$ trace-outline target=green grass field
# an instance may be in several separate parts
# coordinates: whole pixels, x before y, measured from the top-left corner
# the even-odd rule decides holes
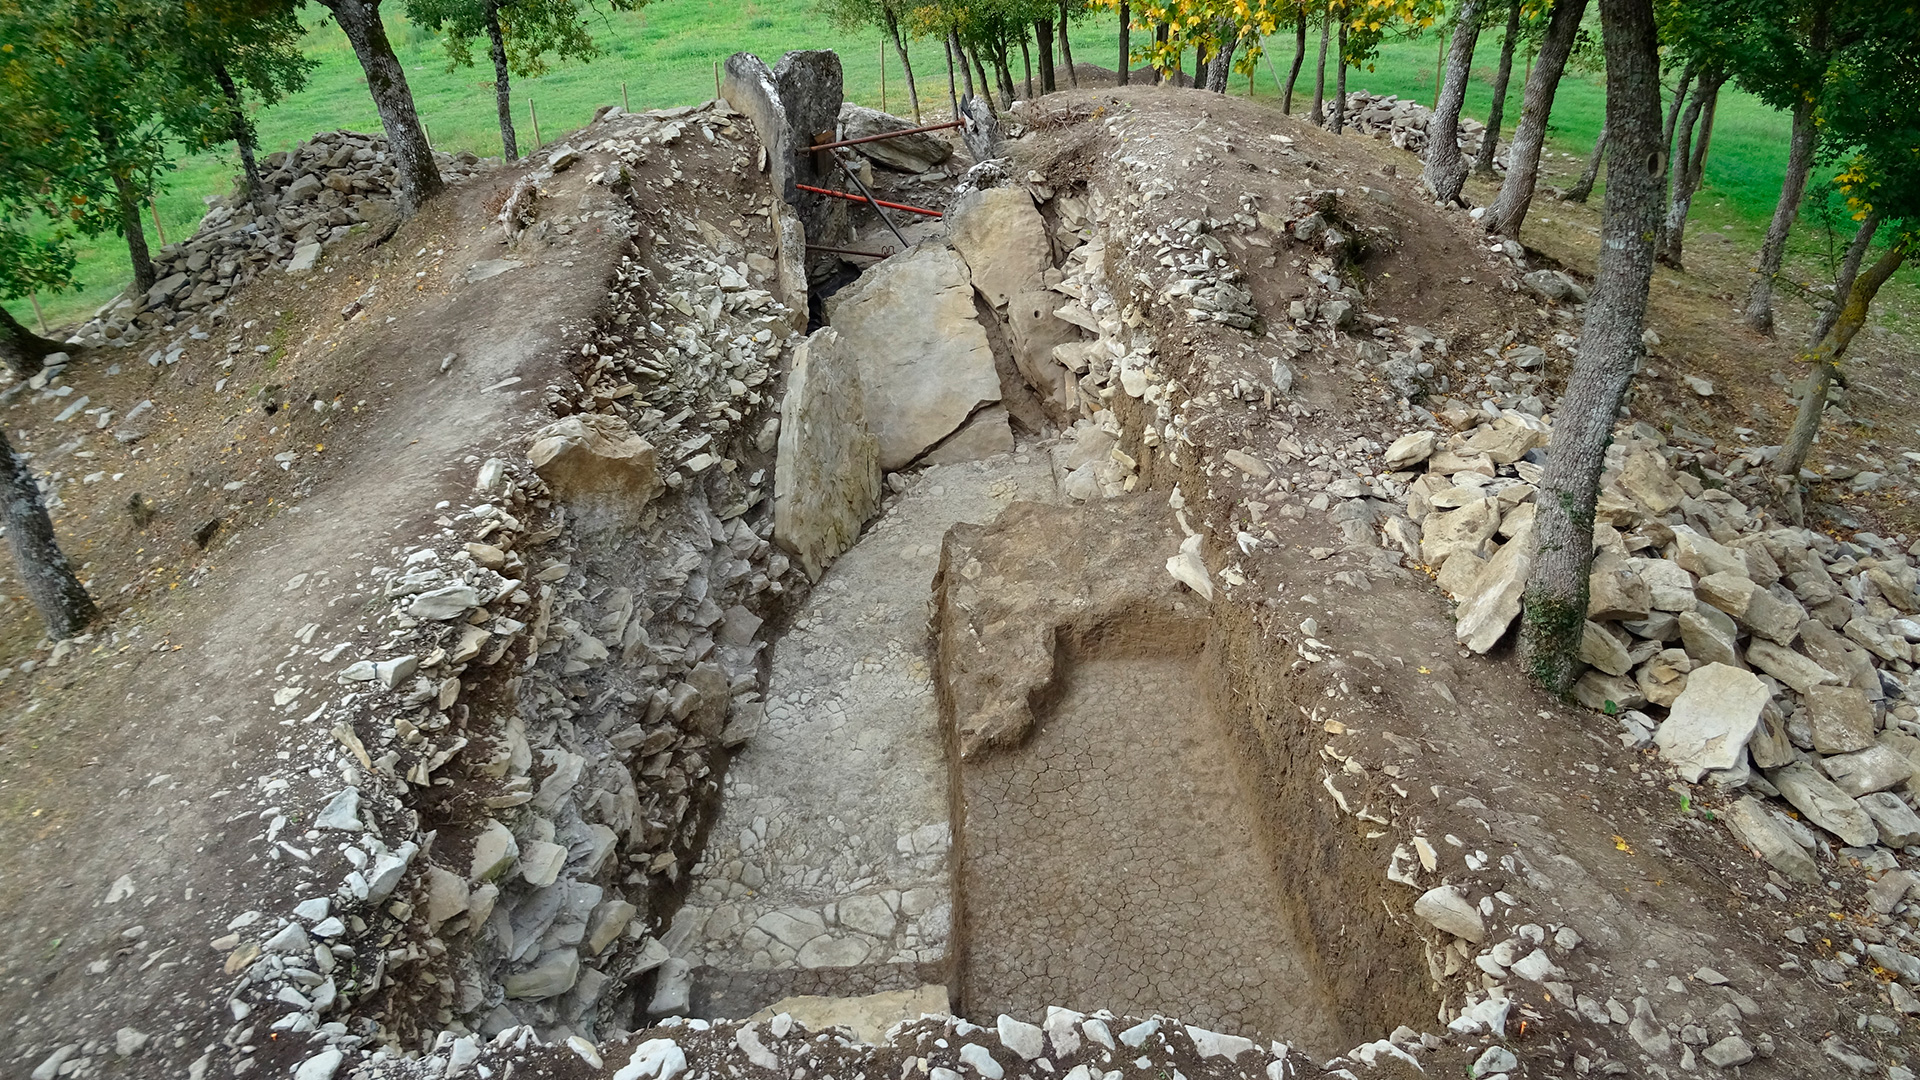
[[[515,83],[514,100],[520,145],[532,145],[529,104],[538,110],[541,136],[548,141],[587,122],[597,107],[627,99],[635,110],[703,101],[714,94],[714,63],[743,48],[772,60],[789,49],[830,47],[842,52],[849,100],[880,105],[881,39],[877,29],[846,33],[832,27],[807,0],[658,0],[640,12],[607,14],[593,31],[605,54],[591,64],[563,64],[542,77]],[[1696,223],[1726,232],[1738,245],[1756,247],[1780,187],[1788,118],[1731,89],[1722,95],[1704,191],[1693,203]],[[431,33],[404,23],[396,5],[388,5],[388,27],[436,147],[496,156],[500,149],[489,67],[448,70],[441,44]],[[319,63],[306,90],[257,117],[263,152],[290,147],[319,130],[378,131],[379,123],[359,66],[343,36],[318,7],[308,6],[309,52]],[[156,204],[168,240],[189,236],[205,211],[205,198],[228,191],[238,158],[230,151],[182,159]],[[123,241],[110,234],[79,244],[80,292],[39,299],[52,326],[84,318],[118,292],[131,275]],[[1397,94],[1432,103],[1436,60],[1435,38],[1430,37],[1385,45],[1373,70],[1349,71],[1348,88]],[[1560,89],[1552,120],[1552,148],[1584,156],[1600,126],[1605,99],[1598,75],[1570,75]],[[1110,66],[1115,62],[1117,22],[1102,12],[1074,27],[1075,59]],[[928,112],[944,109],[946,68],[939,42],[920,42],[910,49]],[[1482,35],[1467,105],[1469,115],[1485,117],[1498,49],[1498,32]],[[887,106],[897,114],[908,111],[897,58],[886,51]],[[1275,99],[1278,89],[1264,61],[1254,81],[1256,98]],[[1519,108],[1522,66],[1517,60],[1507,108],[1509,133]],[[1283,73],[1291,57],[1291,36],[1274,39],[1274,66]],[[1804,227],[1801,248],[1825,250],[1826,240]],[[1310,98],[1314,43],[1310,42],[1301,91]],[[27,299],[7,305],[24,322],[33,318]],[[1233,93],[1246,94],[1246,79],[1234,79]]]

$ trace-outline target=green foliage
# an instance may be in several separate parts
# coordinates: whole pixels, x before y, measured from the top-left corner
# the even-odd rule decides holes
[[[474,65],[473,45],[489,35],[489,18],[498,19],[510,73],[521,78],[537,77],[550,71],[549,55],[563,61],[589,61],[602,55],[591,34],[589,19],[606,17],[591,5],[573,0],[407,0],[406,11],[411,23],[439,33],[449,61],[448,69]],[[644,6],[648,0],[606,0],[610,11],[634,11]]]
[[[306,32],[295,8],[277,0],[227,0],[217,5],[189,4],[162,7],[158,32],[167,44],[166,58],[180,91],[163,104],[168,127],[193,149],[205,149],[233,140],[241,130],[254,137],[253,121],[243,101],[249,95],[261,106],[271,106],[303,88],[316,63],[300,50]],[[229,99],[223,79],[236,90]]]

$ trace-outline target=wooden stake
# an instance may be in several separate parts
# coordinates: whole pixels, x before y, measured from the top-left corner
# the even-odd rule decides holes
[[[542,147],[542,142],[539,132],[537,118],[537,112],[533,102],[529,99],[529,114],[534,137],[534,147],[536,150]]]
[[[714,97],[717,101],[721,96],[721,86],[720,61],[716,60],[713,65],[714,81]]]
[[[879,44],[878,57],[879,61],[880,99],[880,109],[883,113],[888,111],[887,102],[886,73],[886,45],[884,41]]]
[[[1437,109],[1442,86],[1442,77],[1445,66],[1447,39],[1445,34],[1436,34],[1439,39],[1437,51],[1436,66],[1436,75],[1434,97],[1434,108]]]
[[[29,297],[39,325],[41,336],[47,336],[48,328],[43,313],[37,300],[37,293],[33,290],[29,290]]]
[[[628,99],[627,83],[623,81],[621,84],[622,98],[622,110],[630,112],[630,105]]]
[[[430,125],[422,118],[421,122],[425,138],[430,149],[432,148],[433,142],[431,134]]]
[[[167,243],[163,225],[157,211],[157,202],[150,197],[149,204],[150,213],[158,236],[160,246],[165,247]]]

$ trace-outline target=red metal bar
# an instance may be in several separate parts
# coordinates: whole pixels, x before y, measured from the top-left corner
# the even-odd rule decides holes
[[[891,249],[875,252],[829,247],[819,245],[807,244],[807,249],[811,251],[819,251],[844,255],[877,259],[885,259],[893,254]]]
[[[964,126],[962,121],[953,121],[943,123],[905,129],[870,136],[815,145],[807,148],[812,151],[828,150],[922,133]]]
[[[796,183],[795,187],[800,190],[863,203],[870,201],[865,196],[857,194]],[[878,206],[900,210],[934,218],[943,218],[942,212],[910,205],[880,200],[873,200]]]

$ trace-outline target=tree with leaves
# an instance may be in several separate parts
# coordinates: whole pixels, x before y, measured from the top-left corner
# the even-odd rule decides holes
[[[305,31],[297,12],[277,0],[227,0],[219,5],[190,4],[162,6],[157,32],[172,44],[167,55],[179,92],[161,105],[168,128],[196,149],[208,149],[232,140],[242,163],[241,195],[263,215],[275,209],[262,201],[266,190],[257,163],[257,136],[247,98],[268,107],[304,87],[309,74],[318,64],[300,50]]]
[[[446,187],[419,119],[402,66],[392,48],[380,11],[381,0],[319,0],[348,39],[360,63],[377,110],[397,172],[397,209],[401,217],[411,217],[424,203]]]
[[[1598,275],[1586,313],[1574,366],[1555,418],[1539,493],[1530,570],[1523,600],[1521,643],[1530,676],[1555,694],[1567,693],[1581,667],[1578,657],[1587,612],[1595,511],[1606,450],[1618,411],[1643,352],[1642,329],[1654,266],[1653,235],[1663,209],[1665,157],[1660,151],[1661,123],[1658,34],[1651,0],[1599,0],[1605,54],[1607,123],[1614,150],[1603,218]]]
[[[439,34],[449,59],[449,68],[474,66],[473,45],[484,36],[495,75],[496,104],[505,160],[512,161],[519,157],[510,101],[510,77],[532,78],[547,72],[549,53],[561,60],[590,60],[601,54],[586,23],[586,12],[573,0],[405,0],[408,19]],[[627,11],[643,6],[646,0],[607,0],[611,9]]]
[[[0,4],[0,111],[7,119],[11,166],[4,167],[8,187],[22,182],[37,193],[25,200],[84,236],[115,232],[125,237],[137,292],[150,289],[157,278],[140,216],[176,150],[160,112],[160,104],[181,96],[177,66],[168,62],[169,41],[150,32],[160,12],[145,0],[50,0],[34,5]],[[42,170],[21,177],[23,159]]]

